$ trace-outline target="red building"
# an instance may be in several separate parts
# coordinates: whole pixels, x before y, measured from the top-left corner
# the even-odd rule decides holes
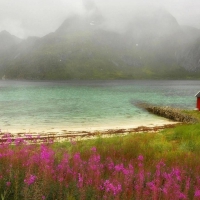
[[[195,95],[197,98],[197,109],[200,110],[200,91]]]

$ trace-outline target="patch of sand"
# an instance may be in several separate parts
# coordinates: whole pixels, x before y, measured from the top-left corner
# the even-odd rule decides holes
[[[76,140],[76,141],[80,140],[93,139],[99,137],[106,138],[104,137],[121,136],[126,135],[132,133],[156,132],[168,128],[172,128],[176,126],[177,122],[175,122],[164,120],[166,121],[156,121],[149,123],[139,123],[132,125],[123,124],[119,124],[114,126],[108,126],[104,125],[100,126],[92,127],[77,128],[73,128],[65,129],[65,127],[53,128],[48,127],[44,127],[28,129],[15,129],[15,128],[7,130],[1,130],[0,139],[0,141],[6,141],[7,138],[3,136],[6,133],[10,133],[9,139],[10,136],[13,140],[13,141],[17,138],[21,138],[26,140],[32,143],[49,142],[54,141],[58,142]]]
[[[18,133],[25,134],[52,134],[52,133],[56,134],[60,134],[74,132],[72,133],[91,132],[96,132],[100,131],[100,132],[109,130],[130,129],[140,127],[140,126],[151,127],[161,126],[171,124],[175,124],[178,122],[169,121],[171,120],[167,120],[163,119],[165,120],[159,120],[149,121],[145,122],[145,121],[134,122],[133,124],[127,123],[108,124],[102,124],[86,126],[80,126],[76,127],[72,126],[67,127],[65,126],[59,126],[55,127],[49,126],[35,126],[19,128],[19,126],[13,126],[2,128],[1,131],[3,133],[20,134]]]

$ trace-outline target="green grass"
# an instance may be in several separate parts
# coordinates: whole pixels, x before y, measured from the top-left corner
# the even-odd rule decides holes
[[[198,157],[200,153],[200,123],[195,124],[185,124],[177,125],[177,127],[165,130],[158,133],[147,133],[137,134],[133,133],[122,137],[116,136],[109,138],[102,138],[100,137],[96,139],[80,141],[76,141],[76,145],[72,146],[69,142],[57,143],[53,146],[56,148],[61,148],[68,149],[68,151],[73,152],[77,151],[82,152],[85,156],[85,152],[89,152],[92,146],[96,146],[102,157],[104,158],[108,156],[121,158],[121,156],[126,157],[127,160],[135,158],[141,154],[145,157],[145,162],[149,163],[156,162],[162,159],[169,163],[173,162],[178,163],[186,162],[188,159],[192,162],[200,163],[200,157]],[[196,111],[183,111],[193,116],[200,119],[200,113]]]
[[[199,120],[200,123],[200,111],[196,110],[183,110],[182,112],[185,114],[189,115]]]
[[[142,200],[151,199],[184,199],[178,196],[185,195],[185,199],[198,199],[200,195],[200,123],[189,125],[178,125],[174,128],[164,130],[157,133],[133,133],[123,137],[117,136],[109,138],[100,138],[89,140],[85,140],[48,144],[40,144],[27,145],[16,141],[15,145],[9,145],[9,141],[0,145],[0,199],[46,199],[50,200],[57,199],[89,199],[116,199],[138,199]],[[198,118],[200,114],[191,112],[192,116],[194,113]],[[152,186],[153,184],[157,188],[154,192]],[[159,189],[166,189],[166,193]],[[112,188],[113,194],[109,188]]]

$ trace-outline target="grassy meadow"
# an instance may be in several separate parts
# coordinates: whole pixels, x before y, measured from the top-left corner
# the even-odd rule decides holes
[[[54,142],[45,142],[42,144],[28,144],[26,140],[18,139],[13,141],[10,135],[1,134],[1,139],[0,150],[0,200],[26,200],[30,199],[39,200],[97,200],[105,199],[110,200],[124,200],[128,199],[139,200],[159,200],[200,199],[200,123],[189,125],[179,125],[175,128],[166,130],[156,133],[144,133],[130,134],[124,137],[116,136],[109,138],[99,138],[90,140],[74,141],[58,143]],[[200,118],[198,111],[192,111],[188,113]]]

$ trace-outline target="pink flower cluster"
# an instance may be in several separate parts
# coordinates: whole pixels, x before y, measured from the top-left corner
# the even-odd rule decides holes
[[[16,193],[16,188],[20,188],[15,196],[19,199],[23,199],[22,192],[38,195],[41,192],[40,199],[67,199],[68,195],[76,196],[76,199],[86,199],[89,194],[94,198],[99,199],[133,199],[142,200],[151,199],[155,200],[160,199],[167,200],[196,199],[200,199],[200,178],[199,174],[194,174],[190,168],[177,166],[168,166],[161,161],[152,166],[150,170],[145,164],[145,159],[143,155],[138,155],[138,157],[127,161],[124,157],[121,161],[115,157],[111,157],[103,158],[96,147],[92,147],[89,152],[80,152],[70,153],[61,148],[54,149],[53,144],[29,145],[20,140],[17,140],[16,145],[10,145],[9,141],[5,142],[0,145],[0,193],[3,194],[6,186],[10,191],[10,195]],[[11,195],[8,199],[12,199]],[[35,196],[35,199],[40,198]]]
[[[25,179],[24,180],[25,183],[29,186],[35,182],[37,177],[36,176],[31,174],[30,176]]]

